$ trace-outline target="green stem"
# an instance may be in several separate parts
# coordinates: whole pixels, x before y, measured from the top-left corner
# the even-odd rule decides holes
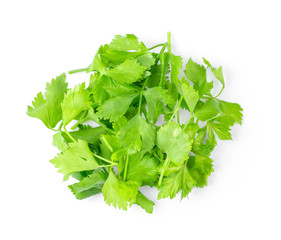
[[[162,62],[161,67],[161,76],[159,84],[159,85],[162,89],[164,86],[163,87],[164,83],[165,71],[165,63],[164,65],[165,61],[165,55],[163,54],[160,55],[161,60],[160,61]]]
[[[141,90],[145,90],[143,89],[145,88],[147,83],[148,83],[148,81],[150,78],[152,74],[155,70],[159,61],[160,58],[159,57],[165,50],[167,46],[166,47],[166,43],[162,48],[156,59],[155,63],[151,71],[151,75],[148,77],[147,78],[144,83]]]
[[[169,121],[172,121],[175,115],[179,110],[181,103],[183,99],[182,95],[179,100],[176,108],[171,117]]]
[[[128,165],[129,155],[127,154],[125,165],[124,171],[123,180],[126,181],[127,173]]]
[[[141,110],[142,98],[143,96],[141,91],[140,96],[138,108],[138,115],[141,115]]]
[[[180,123],[179,111],[177,111],[177,122]]]
[[[76,141],[66,129],[64,125],[64,130],[65,132],[68,136],[73,142],[77,142]]]
[[[222,92],[224,88],[223,86],[222,88],[218,94],[213,98],[215,98],[219,97]]]
[[[165,44],[164,42],[163,44],[159,44],[152,47],[146,50],[151,50],[161,46],[164,46]]]
[[[101,138],[100,137],[101,142],[105,144],[110,151],[111,152],[113,152],[113,148],[112,147],[109,143],[104,136],[103,134]]]
[[[106,162],[113,164],[113,162],[98,155],[94,153],[92,153],[94,156]]]
[[[67,72],[70,74],[82,72],[85,72],[89,69],[87,68],[80,68],[82,69],[77,69],[69,71]]]
[[[155,157],[161,162],[164,161],[157,155],[158,154],[154,152],[153,155]]]
[[[184,131],[187,126],[190,122],[191,118],[195,115],[193,114],[191,114],[185,124],[183,130]]]
[[[116,166],[116,164],[112,164],[110,165],[99,165],[98,168],[103,167],[109,167]]]
[[[213,97],[203,96],[202,99],[208,99],[213,100],[211,99],[216,99],[216,97]]]
[[[167,32],[167,37],[168,51],[170,55],[172,53],[171,46],[171,32]]]
[[[55,129],[49,126],[48,127],[49,129],[56,132],[60,132],[63,124],[62,121],[58,129]]]
[[[170,160],[169,158],[166,158],[164,164],[159,178],[158,185],[161,185],[162,181],[165,171],[169,164]]]
[[[163,88],[164,86],[163,87],[164,83],[165,71],[165,64],[162,64],[161,69],[161,76],[159,86]],[[171,33],[169,32],[167,32],[167,40],[166,45],[168,48],[169,55],[170,54],[172,54],[171,45]],[[165,62],[164,55],[162,54],[160,55],[162,63],[164,63]]]
[[[73,130],[77,128],[79,124],[80,124],[90,119],[87,117],[85,118],[81,120],[80,120],[74,124],[71,128],[71,130]]]
[[[151,76],[151,75],[149,77],[147,77],[141,89],[140,98],[138,108],[138,113],[140,116],[141,112],[141,107],[142,97],[142,93],[146,86]],[[164,52],[166,48],[166,43],[162,48],[159,54],[151,71],[151,74],[155,71],[156,68],[159,61],[159,56]]]

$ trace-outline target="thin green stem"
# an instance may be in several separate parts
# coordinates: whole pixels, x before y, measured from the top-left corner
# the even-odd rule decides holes
[[[112,164],[109,168],[109,171],[108,172],[112,171],[113,166]]]
[[[162,64],[161,67],[161,76],[159,86],[163,88],[164,86],[163,87],[164,83],[165,71],[165,64]],[[169,32],[167,32],[167,40],[166,45],[168,48],[168,53],[171,54],[172,54],[171,45],[171,33]],[[164,55],[162,54],[160,55],[162,63],[164,63],[165,62]]]
[[[94,153],[92,153],[94,156],[104,161],[112,164],[113,162],[110,160],[104,158]]]
[[[165,69],[165,63],[164,65],[165,61],[165,56],[166,55],[162,54],[160,55],[160,59],[161,57],[160,62],[162,62],[161,67],[161,76],[159,84],[159,85],[162,89],[164,86],[162,85],[164,85]]]
[[[177,111],[177,123],[180,123],[180,120],[179,111]]]
[[[61,131],[62,125],[63,127],[63,123],[62,121],[57,131]]]
[[[148,76],[150,77],[147,77],[141,89],[140,98],[138,108],[138,114],[141,115],[141,107],[142,97],[142,93],[146,86],[151,76],[152,75]],[[167,44],[163,45],[162,49],[161,49],[160,53],[159,53],[154,65],[151,71],[151,74],[155,71],[157,65],[159,61],[159,57],[165,50],[167,46],[165,45]]]
[[[167,46],[166,43],[162,48],[156,59],[155,63],[151,71],[151,74],[155,71],[156,68],[160,58],[159,57],[165,50]],[[146,83],[147,85],[149,78],[150,80],[151,75],[145,80],[145,81],[142,87],[142,90],[144,90],[146,86]]]
[[[82,72],[85,72],[89,69],[87,68],[80,68],[82,69],[77,69],[69,71],[67,72],[70,74]]]
[[[219,93],[213,98],[215,98],[219,97],[222,92],[224,88],[224,86],[223,86]]]
[[[56,132],[60,132],[63,124],[61,121],[60,127],[59,125],[58,129],[55,129],[49,126],[48,127],[49,129]]]
[[[127,173],[129,158],[129,154],[127,154],[126,159],[124,171],[123,178],[124,181],[126,181]]]
[[[170,159],[168,158],[166,158],[164,162],[163,168],[162,168],[158,183],[158,185],[161,185],[162,181],[165,171],[168,166],[170,162]]]
[[[158,154],[154,152],[153,155],[155,157],[161,162],[164,161],[157,155]]]
[[[116,164],[112,164],[110,165],[99,165],[98,168],[103,167],[109,167],[116,166]]]
[[[211,99],[216,99],[216,97],[213,97],[203,96],[202,99],[208,99],[213,100]]]
[[[182,95],[179,100],[176,108],[171,117],[169,121],[172,121],[175,115],[179,110],[181,103],[183,99]]]
[[[164,46],[165,44],[164,42],[163,44],[159,44],[152,47],[146,50],[151,50],[161,46]]]
[[[73,130],[77,128],[79,124],[80,124],[90,119],[87,117],[85,118],[81,120],[80,120],[74,124],[71,128],[71,130]]]
[[[113,152],[113,148],[112,147],[106,139],[104,135],[102,135],[101,139],[100,137],[101,142],[105,144],[110,151],[111,152]]]
[[[189,117],[189,118],[186,122],[184,126],[183,131],[184,131],[187,126],[190,122],[192,118],[194,115],[195,114],[191,114]]]
[[[171,55],[172,52],[171,47],[171,32],[167,32],[167,37],[168,51]]]
[[[143,96],[141,91],[140,96],[138,108],[138,115],[141,115],[141,110],[142,98]]]
[[[68,136],[73,142],[77,142],[76,141],[66,129],[64,125],[64,130],[65,132]]]
[[[189,123],[188,121],[187,121],[184,126],[183,128],[183,132],[185,129]]]

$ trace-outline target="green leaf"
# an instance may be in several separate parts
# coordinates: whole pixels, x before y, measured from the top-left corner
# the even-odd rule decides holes
[[[201,120],[202,121],[206,121],[211,119],[217,116],[221,113],[218,102],[215,100],[207,100],[201,109],[195,111],[195,116]]]
[[[149,155],[142,156],[142,154],[138,153],[129,156],[129,161],[127,175],[127,180],[132,180],[143,183],[141,184],[144,185],[148,185],[152,184],[157,181],[158,177],[158,171],[157,167],[159,162],[156,158],[152,157]]]
[[[163,124],[157,133],[157,146],[167,154],[167,158],[171,160],[175,163],[179,165],[183,164],[183,163],[188,157],[188,155],[191,149],[191,143],[188,136],[177,123],[173,122],[169,122],[164,125]]]
[[[205,141],[207,135],[207,126],[204,127],[198,130],[197,135],[194,140],[192,147],[192,151],[203,156],[209,156],[213,150],[216,144],[216,141],[211,140],[209,135],[209,140],[207,140]],[[208,134],[210,134],[210,132],[208,132]]]
[[[188,196],[188,195],[194,187],[195,185],[196,187],[196,182],[190,173],[187,169],[185,166],[182,174],[182,183],[181,188],[182,190],[181,195],[181,199],[183,199],[183,198]]]
[[[116,81],[120,83],[128,83],[128,84],[139,81],[142,77],[144,73],[144,72],[147,68],[139,63],[138,64],[137,60],[133,59],[134,60],[127,60],[116,67],[108,70],[105,74],[106,76],[110,77]]]
[[[228,119],[230,126],[233,126],[235,122],[241,125],[242,123],[242,116],[243,116],[242,112],[243,110],[240,105],[236,103],[232,103],[220,100],[219,101],[219,109],[220,107],[222,114],[223,112],[224,117],[228,118]]]
[[[162,183],[158,188],[159,191],[158,198],[159,199],[170,197],[170,199],[174,198],[181,189],[182,193],[181,198],[186,197],[191,191],[195,185],[196,183],[195,181],[190,174],[185,165],[183,165],[179,170],[164,178]]]
[[[88,86],[87,90],[92,91],[93,88],[96,83],[100,78],[100,74],[97,72],[95,73],[90,75],[89,85]]]
[[[123,63],[127,60],[130,60],[135,59],[143,54],[144,53],[139,52],[123,51],[118,51],[110,49],[107,44],[107,46],[106,50],[102,53],[100,55],[101,58],[104,63],[111,68],[116,67]],[[104,48],[106,46],[105,44]]]
[[[95,122],[102,127],[108,131],[111,131],[111,124],[108,123],[108,121],[104,121],[99,119],[97,115],[97,113],[95,113],[93,109],[90,109],[88,112],[88,116],[87,114],[88,119],[93,121]]]
[[[230,140],[232,139],[230,131],[232,126],[236,123],[241,124],[242,122],[242,109],[239,104],[231,103],[219,100],[218,101],[220,113],[216,118],[210,119],[207,123],[208,130],[211,141],[215,142],[214,132],[216,133],[219,139],[224,140]]]
[[[170,96],[171,102],[169,105],[170,109],[174,109],[178,100],[178,98],[179,94],[178,89],[175,84],[171,83],[168,88],[168,93],[166,93]]]
[[[224,140],[232,140],[231,134],[230,131],[230,127],[222,124],[212,123],[214,122],[209,122],[207,123],[210,130],[211,128],[216,133],[219,138],[219,139]]]
[[[200,86],[201,85],[205,82],[206,82],[206,70],[204,66],[200,65],[195,62],[190,58],[186,65],[185,73],[188,79],[195,84]]]
[[[176,56],[173,54],[170,55],[170,60],[169,60],[171,67],[171,81],[179,90],[180,88],[180,82],[179,77],[180,71],[182,68],[182,58],[180,56]]]
[[[208,121],[209,133],[213,144],[216,142],[212,131],[215,131],[218,136],[221,140],[227,140],[231,139],[230,127],[234,125],[235,122],[241,125],[242,119],[242,109],[239,104],[231,103],[219,100],[208,100],[200,109],[195,112],[195,116],[202,121]]]
[[[61,103],[64,99],[64,95],[66,92],[68,84],[65,82],[66,78],[65,74],[61,74],[60,76],[56,77],[56,79],[52,79],[51,83],[47,83],[46,86],[45,99],[41,92],[37,94],[37,96],[32,103],[33,107],[29,106],[28,107],[27,113],[30,117],[34,117],[40,119],[45,125],[47,127],[51,129],[55,127],[58,123],[58,122],[62,120],[62,114]]]
[[[138,94],[132,94],[128,95],[122,95],[108,100],[102,105],[98,108],[98,111],[97,116],[100,118],[108,119],[112,122],[116,121],[124,115],[128,109],[133,100],[137,95]]]
[[[162,184],[158,188],[159,192],[158,199],[170,197],[171,199],[175,197],[177,193],[181,191],[181,199],[188,196],[188,195],[194,187],[203,187],[207,185],[207,179],[213,171],[212,159],[202,156],[193,156],[189,158],[187,166],[183,165],[182,164],[181,168],[168,176],[164,178]]]
[[[135,203],[145,210],[147,213],[151,213],[153,212],[154,202],[145,197],[139,190],[136,198],[136,202]]]
[[[110,207],[111,203],[116,209],[117,207],[120,209],[127,210],[128,204],[132,204],[136,202],[136,198],[138,193],[139,185],[139,183],[132,181],[120,181],[116,178],[115,174],[111,171],[110,170],[109,176],[104,185],[102,189],[102,192],[104,196],[105,201]]]
[[[67,143],[64,140],[61,134],[62,133],[57,133],[53,135],[53,145],[57,147],[60,151],[63,151],[67,149],[68,147]]]
[[[117,97],[123,95],[129,95],[139,93],[140,90],[141,89],[136,86],[135,86],[124,84],[120,85],[122,84],[115,85],[117,84],[114,84],[110,86],[104,86],[103,88],[108,92],[111,97]]]
[[[212,68],[212,71],[215,77],[222,83],[224,89],[225,85],[224,78],[223,76],[222,67],[220,67],[216,69],[214,68]]]
[[[144,54],[136,58],[136,59],[140,64],[144,66],[148,69],[155,63],[155,59],[151,53],[148,53]]]
[[[85,83],[83,83],[76,86],[75,86],[73,90],[71,89],[68,90],[63,101],[61,105],[62,109],[62,113],[63,123],[64,126],[68,125],[72,120],[76,118],[78,114],[85,110],[89,109],[91,106],[90,96],[90,92],[87,90],[85,90]]]
[[[165,90],[159,87],[156,87],[145,90],[143,93],[144,98],[145,97],[147,104],[148,111],[147,113],[147,117],[151,122],[156,123],[161,113],[164,106],[163,102],[167,103],[165,104],[170,104],[172,100],[171,99],[167,94],[167,90]]]
[[[76,131],[69,132],[72,137],[76,140],[79,140],[77,139],[83,140],[90,144],[97,145],[99,144],[101,135],[106,133],[106,131],[104,128],[100,127],[96,127],[94,128],[87,128]],[[63,137],[68,143],[73,141],[72,140],[71,138],[65,133],[63,132],[61,133]]]
[[[95,105],[96,103],[98,107],[100,105],[103,103],[110,98],[110,97],[109,93],[105,90],[106,87],[110,87],[114,85],[114,84],[110,78],[103,75],[103,76],[96,80],[94,85],[91,91],[93,93],[93,97],[95,101]]]
[[[128,121],[126,117],[124,116],[122,116],[119,120],[114,122],[112,125],[114,130],[117,132],[122,128],[126,126]]]
[[[126,34],[125,36],[117,35],[115,37],[109,45],[109,47],[111,50],[120,51],[124,51],[124,52],[133,50],[141,52],[141,51],[145,51],[147,50],[143,43],[138,41],[138,39],[135,35],[131,34]]]
[[[124,148],[128,149],[129,154],[130,153],[134,153],[138,151],[147,152],[151,150],[154,147],[155,143],[155,131],[141,116],[137,115],[130,120],[129,120],[127,125],[120,130],[117,135],[119,138]]]
[[[58,156],[53,159],[49,161],[56,166],[55,167],[59,169],[58,172],[64,174],[64,180],[67,180],[72,173],[77,172],[89,170],[97,169],[99,166],[92,154],[90,150],[86,141],[82,140],[79,139],[77,142],[73,142],[69,143],[69,148],[67,149],[62,153],[57,155]]]
[[[111,159],[112,158],[112,154],[120,150],[121,148],[121,146],[118,138],[114,135],[104,135],[100,137],[101,143],[100,147],[102,155],[107,159]]]
[[[75,196],[76,198],[80,200],[89,197],[98,193],[101,193],[101,190],[108,176],[108,172],[96,170],[91,174],[84,178],[79,182],[68,186],[71,191]]]
[[[213,119],[221,116],[228,119],[224,119],[227,120],[232,127],[235,122],[236,122],[241,125],[242,119],[242,109],[239,104],[226,102],[221,100],[217,100],[213,99],[215,100],[209,100],[204,104],[202,108],[196,110],[195,115],[197,117],[202,121],[205,121]]]
[[[104,63],[108,64],[107,65],[115,67],[127,60],[135,59],[147,53],[147,49],[144,45],[143,43],[139,42],[135,35],[130,34],[128,34],[125,36],[116,35],[115,37],[109,45],[104,45],[100,52],[100,57]]]
[[[185,132],[188,134],[189,138],[189,139],[193,139],[194,138],[196,134],[199,129],[198,123],[194,123],[194,117],[192,117],[189,121],[185,128]]]
[[[221,90],[217,96],[219,96],[222,91],[225,87],[225,83],[222,70],[222,67],[216,68],[215,68],[211,65],[209,61],[204,58],[203,57],[203,62],[209,67],[211,68],[212,72],[218,81],[220,81],[222,85],[222,89]]]
[[[154,71],[152,71],[150,76],[149,77],[149,81],[147,83],[147,87],[151,88],[154,87],[158,87],[160,82],[162,70],[161,72],[161,65],[158,64],[154,69]]]
[[[209,82],[205,81],[204,83],[199,86],[195,84],[194,84],[193,88],[198,91],[199,96],[200,98],[205,95],[208,96],[212,97],[210,96],[212,96],[211,91],[212,90],[214,85],[213,82]]]
[[[101,75],[105,73],[106,68],[105,64],[103,62],[100,57],[100,53],[104,51],[103,46],[101,46],[95,56],[93,61],[87,69],[87,72],[97,71],[102,74]]]
[[[196,155],[195,157],[190,157],[190,158],[187,165],[188,169],[189,172],[193,179],[195,183],[195,186],[198,187],[202,188],[205,186],[207,186],[207,180],[208,178],[214,170],[213,167],[213,160],[209,158],[210,157]]]
[[[199,100],[199,95],[197,91],[186,81],[182,80],[182,85],[181,83],[182,88],[182,91],[184,99],[191,113],[193,113],[194,109]]]

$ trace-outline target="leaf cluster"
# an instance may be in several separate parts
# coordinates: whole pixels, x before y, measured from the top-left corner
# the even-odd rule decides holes
[[[239,104],[228,102],[218,99],[225,86],[222,67],[215,68],[209,61],[203,59],[204,66],[189,59],[185,66],[181,57],[173,54],[171,48],[170,33],[167,42],[148,48],[133,35],[117,36],[111,42],[100,47],[91,64],[86,68],[71,71],[68,73],[85,72],[90,73],[89,84],[83,83],[69,89],[65,74],[60,75],[47,84],[45,93],[39,92],[26,113],[30,116],[40,119],[49,129],[56,131],[53,137],[53,144],[61,151],[51,162],[64,176],[64,181],[72,177],[78,181],[68,187],[78,200],[102,193],[107,204],[125,210],[133,204],[137,204],[150,214],[155,204],[140,191],[140,187],[147,185],[159,189],[158,199],[173,198],[180,193],[182,198],[187,197],[194,187],[203,187],[207,185],[207,179],[213,171],[213,160],[209,157],[217,144],[217,140],[231,140],[231,128],[235,123],[242,124],[242,109]],[[217,95],[211,94],[215,84],[221,84],[221,90]],[[184,124],[179,117],[185,114],[188,119]],[[160,118],[164,119],[164,124],[159,124]],[[91,123],[95,122],[98,127],[92,127]],[[158,53],[155,49],[162,48]]]

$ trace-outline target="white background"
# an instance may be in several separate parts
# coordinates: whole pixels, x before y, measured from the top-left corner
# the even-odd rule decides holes
[[[281,19],[279,1],[240,0],[230,1],[187,1],[145,1],[69,1],[11,1],[0,2],[0,76],[1,136],[0,213],[1,223],[0,238],[4,240],[17,239],[157,239],[216,239],[281,239],[280,227],[281,203],[280,191],[281,187],[280,94],[281,43],[280,30]],[[126,212],[106,206],[101,195],[81,201],[76,200],[62,180],[62,176],[49,162],[58,152],[52,145],[52,134],[39,120],[30,118],[26,114],[26,109],[38,92],[44,90],[46,82],[63,72],[73,69],[88,66],[99,46],[109,42],[115,34],[135,33],[148,47],[166,41],[166,31],[172,31],[172,43],[174,52],[187,59],[191,57],[200,62],[202,57],[208,58],[215,66],[223,65],[226,84],[226,88],[221,97],[225,100],[240,103],[244,110],[243,126],[233,127],[233,141],[221,141],[212,155],[215,171],[210,177],[208,188],[196,189],[185,199],[180,202],[179,198],[156,201],[156,206],[151,216],[135,205]],[[69,78],[71,87],[88,76],[80,74]],[[145,191],[154,201],[157,197],[154,189]]]

